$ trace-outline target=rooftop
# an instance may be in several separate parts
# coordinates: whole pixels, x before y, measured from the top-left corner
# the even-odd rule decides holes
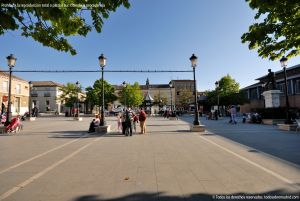
[[[38,87],[51,87],[62,86],[64,85],[51,81],[32,81],[33,86]]]

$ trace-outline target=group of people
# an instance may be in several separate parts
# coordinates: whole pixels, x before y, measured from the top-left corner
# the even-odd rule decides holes
[[[140,123],[140,130],[141,130],[140,134],[144,134],[146,131],[146,123],[145,125],[146,119],[146,114],[142,107],[138,113],[140,114],[138,114],[130,109],[131,108],[127,108],[123,113],[120,113],[117,115],[118,131],[127,136],[132,136],[132,131],[133,129],[136,134],[137,127],[137,123]]]
[[[117,125],[118,131],[123,133],[124,135],[129,136],[127,135],[132,136],[133,131],[133,129],[136,134],[137,128],[137,123],[141,124],[140,125],[140,134],[142,134],[146,133],[146,119],[147,117],[145,112],[142,107],[138,112],[135,112],[129,108],[128,108],[123,112],[118,114],[117,117]],[[95,117],[90,124],[89,129],[89,133],[95,132],[95,128],[99,126],[100,124],[101,119],[101,115],[96,115]]]

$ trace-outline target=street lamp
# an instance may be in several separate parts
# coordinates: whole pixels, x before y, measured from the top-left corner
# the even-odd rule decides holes
[[[172,96],[172,89],[173,85],[171,80],[169,83],[170,90],[171,102],[171,113],[173,113],[173,109]]]
[[[76,82],[77,90],[78,90],[77,93],[77,116],[79,120],[79,99],[80,85],[79,81]]]
[[[123,86],[125,90],[124,91],[124,102],[125,100],[124,104],[124,108],[126,108],[126,104],[127,96],[126,89],[127,85],[125,81],[123,81],[122,86]]]
[[[286,71],[287,63],[288,59],[287,58],[283,56],[280,60],[281,66],[283,68],[284,72],[285,87],[285,91],[286,105],[286,124],[290,124],[292,123],[290,118],[289,109],[290,108],[288,96],[288,90],[287,79],[287,75]]]
[[[29,81],[29,119],[32,115],[32,105],[31,94],[32,88],[33,86],[32,81]]]
[[[220,82],[216,81],[215,84],[217,96],[217,115],[221,114],[219,112],[219,83]],[[218,119],[218,117],[215,118]]]
[[[106,56],[105,58],[103,54],[102,54],[97,58],[99,59],[99,63],[101,68],[102,76],[102,100],[101,113],[100,126],[104,126],[105,124],[104,117],[105,119],[104,114],[104,68],[106,65]]]
[[[11,81],[12,73],[12,69],[15,65],[17,58],[15,58],[13,54],[11,54],[5,58],[7,58],[7,59],[9,70],[9,85],[8,102],[7,113],[6,120],[5,124],[6,126],[10,124],[11,116]]]
[[[192,54],[191,58],[190,56],[191,65],[193,69],[194,81],[194,96],[195,112],[195,116],[193,124],[196,125],[200,125],[199,121],[198,112],[197,96],[196,81],[195,69],[197,65],[197,56],[194,55],[196,54]]]

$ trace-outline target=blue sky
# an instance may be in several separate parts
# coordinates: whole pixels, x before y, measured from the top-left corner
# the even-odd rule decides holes
[[[72,57],[69,53],[61,52],[43,46],[29,38],[24,38],[15,32],[9,32],[5,35],[0,37],[0,69],[7,69],[6,56],[12,53],[18,58],[15,70],[99,70],[98,57],[102,52],[108,58],[106,69],[113,70],[191,70],[189,58],[194,52],[198,57],[198,64],[196,72],[197,89],[201,91],[213,89],[215,81],[229,73],[242,87],[255,83],[255,79],[267,73],[267,69],[271,68],[274,72],[281,69],[279,61],[272,62],[258,57],[256,50],[248,50],[247,45],[241,43],[241,36],[254,21],[253,17],[255,13],[244,0],[185,0],[137,0],[131,2],[131,9],[118,8],[116,12],[111,14],[109,19],[105,20],[102,33],[91,32],[85,37],[70,37],[70,42],[77,51],[77,55]],[[124,81],[131,83],[136,81],[143,85],[149,77],[150,83],[157,84],[167,83],[172,79],[193,79],[192,73],[168,73],[152,74],[130,73],[106,73],[104,78],[112,84],[120,84]],[[74,82],[79,81],[85,87],[93,85],[94,81],[100,77],[100,73],[47,74],[43,73],[18,73],[17,75],[27,80],[51,80],[61,83]],[[289,67],[300,63],[300,57],[289,60]]]

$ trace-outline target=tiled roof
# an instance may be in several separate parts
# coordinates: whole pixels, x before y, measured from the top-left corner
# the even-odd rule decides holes
[[[300,68],[300,64],[296,64],[298,65],[295,65],[291,67],[286,68],[286,70],[287,72],[291,70],[293,70],[299,68]],[[256,80],[260,80],[267,77],[269,75],[267,74],[263,76],[256,79]],[[283,72],[283,70],[278,70],[280,71],[276,71],[275,74],[275,75]]]
[[[262,83],[258,82],[256,83],[251,85],[243,88],[239,90],[244,90],[257,87],[258,86],[262,86]]]
[[[62,86],[64,85],[51,81],[32,81],[33,86],[36,87],[51,87]]]
[[[172,82],[194,82],[194,80],[172,80]]]
[[[149,89],[156,89],[169,88],[169,85],[167,84],[150,84],[149,87]],[[113,87],[117,90],[122,90],[123,88],[123,86],[121,85],[113,85]],[[140,87],[142,90],[146,90],[147,88],[147,86],[145,85],[140,85]]]

